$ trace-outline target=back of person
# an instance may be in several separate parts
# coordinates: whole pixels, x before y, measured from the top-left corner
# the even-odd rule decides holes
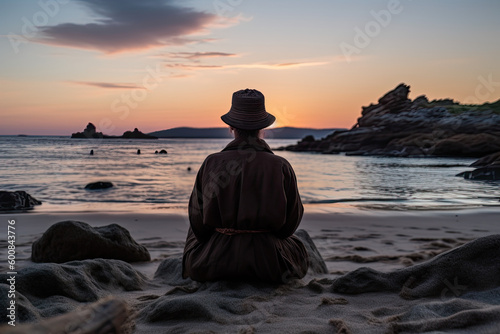
[[[273,282],[284,282],[291,278],[300,278],[305,275],[308,265],[307,253],[301,241],[293,235],[302,218],[303,208],[298,191],[295,174],[291,166],[284,158],[274,155],[265,141],[253,135],[248,136],[240,135],[246,131],[237,131],[236,139],[229,143],[222,152],[212,154],[206,158],[198,172],[189,205],[190,228],[187,237],[183,260],[183,276],[199,281],[211,281],[224,279],[241,280],[257,280]],[[232,119],[230,122],[242,126]],[[233,94],[233,108],[236,101]]]

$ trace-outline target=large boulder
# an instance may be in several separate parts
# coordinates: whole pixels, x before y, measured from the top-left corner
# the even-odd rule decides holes
[[[146,247],[137,243],[131,236],[128,230],[116,224],[99,227],[93,227],[86,223],[77,221],[63,221],[53,225],[43,234],[41,238],[35,241],[32,246],[32,261],[37,262],[52,262],[61,263],[76,260],[80,260],[97,258],[114,259],[130,262],[149,261],[150,255]]]
[[[8,191],[0,191],[0,211],[22,210],[33,209],[35,205],[41,205],[42,203],[24,191],[16,191],[12,192]]]

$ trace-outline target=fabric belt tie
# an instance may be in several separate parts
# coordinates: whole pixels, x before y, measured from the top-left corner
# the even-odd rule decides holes
[[[230,228],[215,228],[215,232],[216,231],[219,233],[227,235],[245,234],[256,233],[268,233],[272,231],[266,230],[241,230]]]

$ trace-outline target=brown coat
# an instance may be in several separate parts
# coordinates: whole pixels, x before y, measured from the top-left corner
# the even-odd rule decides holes
[[[183,259],[183,278],[189,277],[198,281],[211,281],[223,279],[254,279],[275,282],[284,282],[293,277],[300,278],[305,275],[308,267],[308,258],[304,246],[298,238],[293,235],[301,220],[303,213],[303,206],[298,192],[296,178],[292,167],[284,158],[274,155],[264,140],[253,138],[232,140],[221,152],[209,155],[203,163],[197,175],[189,206],[190,228],[188,232]]]

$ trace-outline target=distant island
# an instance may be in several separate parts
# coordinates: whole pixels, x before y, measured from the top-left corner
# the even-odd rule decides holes
[[[356,124],[349,130],[335,132],[319,140],[307,137],[295,144],[279,149],[294,151],[307,151],[334,154],[343,152],[347,155],[377,155],[403,157],[412,156],[469,157],[480,157],[500,151],[500,100],[493,103],[475,104],[461,104],[449,98],[429,101],[425,95],[419,96],[413,100],[409,99],[410,86],[402,83],[379,99],[377,104],[372,104],[362,108],[361,115]]]
[[[71,138],[92,138],[115,139],[158,139],[157,137],[143,133],[136,128],[132,131],[128,131],[124,132],[122,136],[114,136],[106,135],[101,132],[97,132],[94,124],[88,123],[85,129],[81,132],[72,133]]]
[[[227,127],[203,128],[180,127],[170,129],[152,132],[148,134],[154,136],[161,138],[231,138],[232,136]],[[281,127],[279,128],[265,129],[265,138],[270,139],[299,139],[307,136],[311,136],[318,139],[322,138],[336,131],[345,129],[332,128],[326,129],[299,128],[291,127]]]

